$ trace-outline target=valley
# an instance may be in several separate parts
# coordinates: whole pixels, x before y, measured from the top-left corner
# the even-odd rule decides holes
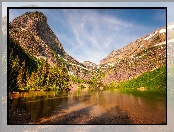
[[[65,70],[67,73],[66,78],[69,77],[70,82],[79,84],[78,81],[90,85],[90,87],[95,87],[103,89],[107,87],[111,83],[116,83],[121,82],[135,78],[139,76],[145,72],[150,72],[156,69],[161,67],[166,66],[166,32],[165,27],[163,27],[145,36],[116,51],[113,50],[107,57],[100,61],[100,65],[87,61],[80,63],[75,59],[66,53],[61,43],[56,36],[47,23],[47,19],[42,12],[34,12],[30,13],[28,12],[15,19],[10,23],[9,28],[9,34],[10,40],[9,44],[10,60],[13,62],[9,65],[13,67],[13,63],[17,63],[18,71],[22,65],[28,74],[26,75],[24,80],[20,80],[25,83],[22,86],[22,90],[23,89],[29,90],[34,84],[31,87],[29,82],[33,79],[25,80],[30,76],[32,79],[32,73],[37,75],[40,78],[37,74],[42,73],[44,66],[47,67],[47,71],[44,71],[51,74],[39,80],[48,80],[42,82],[47,83],[41,85],[52,84],[51,77],[56,76],[52,74],[56,66],[58,71]],[[15,87],[20,89],[19,86],[9,86],[11,87]],[[17,81],[18,76],[15,80],[13,77],[11,79]],[[57,87],[61,87],[55,84],[54,88]],[[13,59],[13,57],[18,58],[18,60]],[[68,82],[66,87],[70,87]],[[40,85],[38,81],[36,86]],[[63,69],[59,69],[62,65]],[[27,73],[24,72],[22,76]],[[23,63],[24,60],[26,64]],[[41,32],[44,30],[44,33]],[[13,83],[16,84],[16,82]],[[82,86],[82,84],[79,85]]]
[[[132,42],[118,50],[113,49],[113,51],[100,61],[98,65],[88,60],[81,63],[77,60],[69,55],[64,49],[64,44],[60,42],[58,38],[50,27],[47,22],[47,17],[41,12],[36,11],[34,12],[27,12],[11,21],[8,26],[8,60],[7,58],[8,66],[8,81],[7,86],[9,94],[10,124],[166,124],[166,110],[167,72],[166,70],[173,67],[173,61],[167,61],[167,57],[172,58],[173,56],[174,43],[173,39],[174,23],[168,25],[167,30],[165,26]],[[154,111],[159,110],[155,117],[147,116],[150,110]],[[22,115],[23,123],[16,118],[16,116],[22,118],[18,115]],[[15,110],[17,115],[12,114]],[[166,44],[167,40],[169,43],[168,47]],[[83,117],[78,117],[79,113]],[[166,30],[169,35],[168,37],[166,34]],[[140,111],[136,109],[140,107]],[[128,102],[131,100],[130,105]],[[156,113],[151,113],[152,115]]]

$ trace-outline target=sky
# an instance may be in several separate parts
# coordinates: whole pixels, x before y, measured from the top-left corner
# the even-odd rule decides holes
[[[77,60],[82,63],[85,61],[89,61],[93,62],[97,64],[114,50],[117,50],[135,41],[139,38],[145,36],[150,33],[166,25],[166,10],[162,9],[31,9],[33,10],[25,9],[14,9],[9,11],[9,19],[11,22],[14,18],[19,16],[28,11],[28,12],[37,10],[43,12],[47,18],[47,22],[63,46],[65,51],[70,55]],[[5,13],[2,12],[2,18]],[[62,2],[59,6],[63,6]],[[22,5],[27,5],[26,3]],[[51,6],[50,4],[46,6]],[[33,4],[36,5],[40,4]]]

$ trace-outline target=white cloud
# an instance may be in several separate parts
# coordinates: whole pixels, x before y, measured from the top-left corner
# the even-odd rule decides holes
[[[107,41],[104,41],[104,45],[107,49],[109,47],[112,42],[113,44],[113,38],[109,37],[105,40]]]
[[[81,28],[85,27],[84,26],[84,23],[81,23]]]
[[[64,10],[64,15],[66,19],[64,23],[68,25],[68,29],[72,31],[75,37],[73,38],[68,36],[64,37],[72,40],[70,44],[69,42],[61,44],[65,45],[68,43],[69,47],[77,47],[72,49],[67,47],[66,50],[69,54],[81,62],[86,61],[91,61],[95,63],[98,63],[105,57],[113,50],[116,50],[134,41],[138,38],[140,37],[139,31],[140,32],[147,30],[148,28],[141,25],[139,25],[127,22],[123,20],[108,15],[98,14],[97,12],[93,12],[89,10],[85,10],[79,11],[80,10],[75,10],[67,11],[69,10]]]

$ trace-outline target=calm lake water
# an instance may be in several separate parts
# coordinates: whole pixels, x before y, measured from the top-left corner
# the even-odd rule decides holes
[[[53,91],[35,91],[18,93],[14,94],[10,94],[11,100],[11,104],[16,108],[25,110],[28,113],[30,113],[32,121],[31,124],[166,124],[166,102],[165,98],[161,99],[145,98],[131,95],[131,94],[122,93],[118,91],[111,92],[109,91],[101,91],[91,92],[88,90],[78,90],[76,91],[63,92]]]

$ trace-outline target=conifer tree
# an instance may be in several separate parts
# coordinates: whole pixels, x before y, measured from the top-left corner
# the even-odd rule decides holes
[[[18,88],[23,89],[25,89],[26,85],[26,71],[25,67],[26,69],[25,64],[25,60],[23,63],[22,61],[22,66],[19,70],[17,78],[17,84]]]
[[[47,83],[47,79],[49,71],[49,65],[47,59],[46,60],[44,63],[42,71],[42,76],[43,80],[42,85],[43,86],[47,84],[46,81]]]
[[[37,80],[38,78],[37,71],[33,71],[31,75],[28,80],[28,86],[31,88],[37,87]]]
[[[17,83],[17,79],[18,73],[20,67],[19,66],[19,60],[18,56],[14,57],[14,53],[13,50],[12,50],[9,57],[9,63],[8,61],[9,65],[9,70],[8,68],[9,76],[9,90],[12,91],[16,89],[17,88],[17,84],[16,86]]]

